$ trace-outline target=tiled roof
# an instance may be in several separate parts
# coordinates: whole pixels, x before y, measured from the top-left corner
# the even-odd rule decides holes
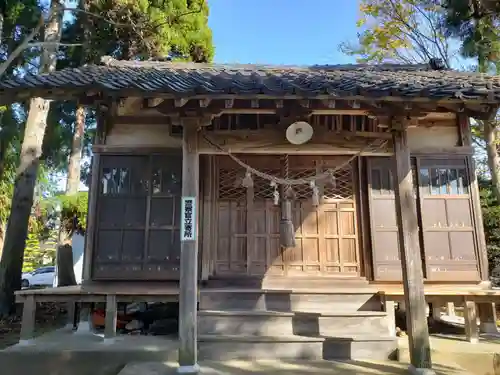
[[[69,96],[91,90],[103,91],[110,94],[125,90],[130,94],[135,93],[139,95],[161,93],[177,96],[234,94],[239,95],[267,95],[276,97],[294,95],[302,97],[313,97],[319,95],[381,97],[391,96],[410,99],[420,97],[440,99],[480,100],[486,102],[500,102],[500,77],[438,69],[432,69],[431,64],[415,65],[333,65],[302,67],[255,65],[233,65],[182,63],[163,61],[119,61],[105,56],[102,65],[93,65],[65,69],[48,74],[32,75],[0,81],[0,96],[11,95],[15,97],[21,92],[50,97],[53,90],[66,90]]]

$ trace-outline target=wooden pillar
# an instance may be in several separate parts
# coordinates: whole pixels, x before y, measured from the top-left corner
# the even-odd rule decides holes
[[[395,301],[391,300],[388,300],[387,297],[384,297],[384,309],[387,314],[388,320],[388,324],[389,336],[394,337],[396,337],[396,305]]]
[[[481,280],[488,282],[489,276],[487,250],[484,230],[479,191],[476,169],[474,163],[473,157],[469,156],[467,159],[469,179],[470,181],[470,190],[472,202],[474,226],[478,248],[478,257]],[[458,126],[462,146],[473,146],[469,115],[461,113],[457,115],[457,128]]]
[[[479,339],[479,332],[477,324],[477,317],[476,306],[474,301],[469,301],[465,299],[464,302],[464,318],[465,328],[466,340],[471,343],[478,343]]]
[[[495,303],[478,303],[477,305],[479,318],[480,322],[480,327],[479,325],[480,332],[485,333],[494,334],[498,333],[497,323],[496,325],[497,319],[496,308]]]
[[[183,120],[183,159],[182,182],[181,235],[180,287],[179,306],[179,364],[178,373],[199,373],[199,367],[197,361],[197,330],[198,272],[198,218],[197,207],[199,192],[199,159],[197,133],[199,124],[197,120]]]
[[[448,316],[455,316],[455,306],[453,302],[448,302],[446,306],[446,311]]]
[[[116,295],[106,295],[106,309],[105,322],[104,343],[109,344],[113,343],[116,336],[117,314],[117,302]]]
[[[31,344],[34,337],[35,331],[35,325],[36,303],[34,295],[28,295],[25,300],[23,306],[22,318],[19,345],[27,345]]]
[[[403,122],[402,127],[394,131],[393,136],[395,159],[395,175],[396,209],[400,255],[402,268],[408,337],[409,341],[409,350],[412,370],[428,369],[432,367],[430,352],[430,344],[426,313],[426,305],[424,289],[422,263],[419,238],[419,230],[410,155],[407,139],[407,132]]]
[[[75,333],[76,334],[92,334],[93,332],[92,320],[91,313],[90,303],[81,303],[80,306],[78,327]]]
[[[432,318],[435,320],[440,320],[441,318],[441,311],[442,309],[440,304],[434,303],[432,305]]]
[[[73,301],[69,301],[71,302],[67,302],[66,307],[67,305],[67,317],[66,328],[70,330],[73,330],[77,328],[77,321],[76,317],[77,309],[77,303]]]
[[[91,180],[89,190],[87,224],[85,234],[83,262],[82,279],[82,284],[91,280],[91,273],[94,247],[95,241],[97,206],[97,198],[99,193],[100,167],[100,155],[96,153],[92,156],[91,169]]]

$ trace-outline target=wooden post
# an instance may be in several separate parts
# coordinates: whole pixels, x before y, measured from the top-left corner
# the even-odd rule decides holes
[[[498,332],[497,323],[496,325],[497,319],[496,308],[495,303],[478,303],[477,305],[480,324],[479,328],[481,333],[497,334]]]
[[[36,307],[36,303],[34,295],[28,295],[25,300],[23,306],[22,318],[19,345],[27,345],[31,344],[34,337],[35,331],[35,321]]]
[[[197,312],[198,292],[197,288],[198,276],[198,218],[197,207],[199,191],[199,159],[197,133],[199,122],[195,120],[183,120],[183,159],[182,182],[181,239],[180,284],[179,309],[179,373],[199,373],[199,367],[197,361]]]
[[[75,333],[76,334],[92,334],[93,330],[91,312],[90,304],[88,303],[81,303],[80,306],[78,327]]]
[[[447,315],[450,316],[455,316],[455,306],[453,302],[448,302],[446,306]]]
[[[396,337],[396,315],[395,310],[396,306],[395,301],[391,300],[388,300],[386,296],[384,296],[384,309],[387,314],[388,320],[388,324],[389,336],[394,337]]]
[[[407,132],[403,120],[403,127],[394,131],[393,136],[395,163],[395,174],[396,210],[398,229],[399,245],[403,279],[409,349],[412,371],[422,371],[432,368],[429,335],[426,313],[426,304],[424,292],[423,273],[419,237],[419,230],[410,155],[407,139]]]
[[[472,157],[468,157],[468,163],[469,175],[471,180],[470,187],[470,191],[472,199],[473,215],[478,247],[478,257],[481,279],[484,283],[489,281],[489,272],[487,250],[481,206],[477,176],[475,165]]]
[[[464,318],[465,328],[466,340],[471,343],[478,343],[479,339],[479,335],[477,323],[477,316],[475,302],[473,301],[469,301],[465,299],[464,302]]]
[[[104,343],[107,344],[113,343],[116,336],[117,314],[117,302],[116,295],[106,295],[106,305],[105,326],[104,339]]]
[[[83,262],[82,279],[82,284],[91,281],[91,274],[93,255],[95,240],[97,205],[97,198],[99,193],[100,167],[100,155],[97,153],[93,155],[91,165],[91,181],[89,191],[87,221],[87,225],[85,233]]]
[[[441,305],[436,303],[433,303],[432,306],[432,318],[435,320],[440,320],[441,318]]]

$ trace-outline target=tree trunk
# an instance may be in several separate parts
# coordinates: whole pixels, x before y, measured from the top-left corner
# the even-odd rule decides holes
[[[85,108],[79,104],[75,113],[75,127],[72,144],[72,148],[69,160],[67,181],[65,194],[68,195],[76,194],[79,189],[81,169],[81,163],[85,126]],[[76,280],[74,270],[73,256],[72,251],[72,246],[70,245],[72,233],[68,233],[61,219],[61,225],[59,233],[59,244],[56,255],[56,286],[61,286],[76,285]]]
[[[76,116],[75,127],[72,144],[72,148],[69,160],[67,181],[66,188],[66,194],[75,194],[78,192],[80,183],[81,161],[83,146],[85,126],[85,110],[83,106],[79,105],[76,110]]]
[[[14,312],[15,306],[14,292],[21,287],[21,276],[25,243],[28,232],[28,223],[33,203],[35,186],[37,177],[40,157],[42,153],[42,145],[46,127],[47,115],[51,103],[41,98],[33,98],[30,103],[29,112],[25,127],[25,131],[20,158],[20,162],[14,187],[11,212],[7,225],[4,248],[0,264],[0,317],[9,315]],[[62,26],[62,20],[61,3],[57,0],[52,0],[50,16],[45,28],[45,42],[56,43],[60,41]],[[57,58],[57,45],[53,44],[43,50],[40,62],[40,72],[45,73],[55,70]]]
[[[497,146],[497,136],[496,123],[493,119],[493,121],[484,121],[484,140],[486,144],[486,148],[488,165],[490,171],[492,183],[493,192],[495,196],[498,203],[500,203],[500,157],[498,153]]]
[[[2,255],[4,242],[5,236],[5,226],[2,222],[0,219],[0,260]]]

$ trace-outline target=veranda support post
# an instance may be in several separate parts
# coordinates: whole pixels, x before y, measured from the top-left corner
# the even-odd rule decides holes
[[[185,120],[182,122],[183,128],[183,140],[182,144],[183,150],[182,182],[181,237],[180,285],[179,306],[179,365],[178,372],[192,374],[199,372],[199,367],[197,361],[197,310],[198,292],[197,288],[198,274],[198,218],[199,174],[199,158],[197,138],[198,120]]]
[[[404,120],[398,121],[392,120],[393,133],[394,155],[396,205],[399,245],[403,279],[407,326],[411,364],[410,371],[414,373],[421,373],[430,374],[432,366],[430,351],[430,344],[426,313],[426,304],[424,292],[422,261],[420,250],[419,229],[410,156],[410,151],[408,146],[406,125]]]

